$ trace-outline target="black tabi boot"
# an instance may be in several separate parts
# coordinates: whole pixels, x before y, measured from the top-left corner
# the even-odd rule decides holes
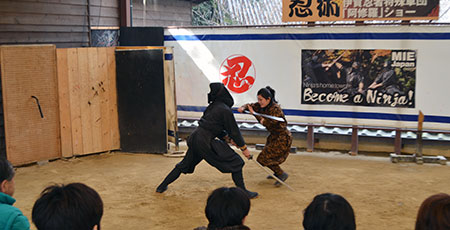
[[[174,181],[180,176],[181,172],[181,170],[176,167],[175,167],[167,176],[161,184],[157,187],[156,192],[161,193],[165,192],[168,188],[168,185]]]
[[[161,193],[165,192],[168,188],[168,186],[163,184],[161,184],[157,187],[156,191],[157,193]]]
[[[244,190],[249,198],[250,199],[254,198],[258,196],[258,193],[256,192],[252,192],[246,189],[245,185],[243,180],[242,171],[238,171],[240,172],[236,172],[232,173],[232,178],[236,186]]]

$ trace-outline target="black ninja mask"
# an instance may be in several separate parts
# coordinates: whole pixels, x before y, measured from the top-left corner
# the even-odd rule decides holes
[[[233,107],[234,101],[231,95],[222,83],[210,83],[210,91],[208,94],[208,103],[212,103],[216,101],[220,101],[224,103],[230,107],[231,109],[232,105]]]

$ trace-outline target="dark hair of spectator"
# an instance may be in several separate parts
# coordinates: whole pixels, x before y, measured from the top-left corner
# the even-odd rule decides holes
[[[35,203],[32,210],[32,220],[38,230],[92,230],[96,224],[100,230],[100,221],[103,214],[103,203],[98,193],[93,189],[81,183],[71,183],[73,184],[61,185],[56,185],[50,186],[44,189],[39,198]]]
[[[416,221],[415,230],[446,230],[450,229],[450,194],[441,193],[437,194],[431,196],[424,200],[419,209]]]
[[[209,220],[208,229],[221,228],[231,226],[241,225],[244,218],[248,215],[250,208],[250,201],[246,193],[241,189],[236,187],[226,188],[228,187],[223,187],[215,190],[211,193],[207,200],[207,204],[205,209],[205,213],[208,220]]]
[[[275,90],[270,87],[271,86],[266,86],[265,88],[261,88],[257,93],[257,95],[261,95],[263,98],[267,100],[267,99],[272,98],[269,104],[270,106],[273,102],[278,103],[275,98]]]
[[[4,180],[11,181],[13,178],[15,174],[14,168],[8,160],[2,157],[0,157],[0,183],[4,181]]]
[[[339,195],[328,193],[317,195],[304,211],[303,226],[305,230],[355,230],[356,228],[354,212],[351,206],[346,199]]]

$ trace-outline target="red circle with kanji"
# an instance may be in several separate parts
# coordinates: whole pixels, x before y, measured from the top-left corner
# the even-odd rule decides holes
[[[256,79],[254,66],[251,60],[247,57],[239,54],[235,54],[228,57],[223,61],[221,65],[219,70],[222,82],[230,91],[237,93],[243,93],[249,90],[253,85]]]

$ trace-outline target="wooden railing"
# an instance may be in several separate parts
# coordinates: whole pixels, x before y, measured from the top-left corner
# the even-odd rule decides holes
[[[401,132],[412,132],[416,133],[419,131],[416,129],[396,128],[386,127],[347,125],[327,124],[300,123],[295,122],[289,122],[289,126],[295,125],[300,126],[307,126],[306,151],[310,152],[314,151],[314,146],[315,142],[314,135],[315,135],[314,130],[315,127],[336,128],[348,129],[352,129],[351,138],[351,144],[350,155],[357,155],[358,153],[359,137],[358,132],[360,129],[375,130],[389,131],[391,132],[395,131],[394,149],[394,153],[400,155],[402,147],[402,141]],[[450,134],[450,131],[442,130],[424,130],[421,132],[434,133]],[[198,118],[186,117],[179,117],[179,120],[184,120],[193,121],[198,120]],[[258,123],[257,121],[237,120],[238,123],[243,123],[254,124]]]

